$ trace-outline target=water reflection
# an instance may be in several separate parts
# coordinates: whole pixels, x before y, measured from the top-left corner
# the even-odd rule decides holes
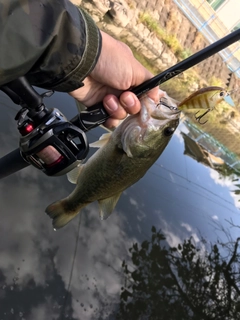
[[[187,238],[181,243],[175,246],[166,246],[166,237],[162,231],[156,231],[156,227],[152,227],[152,233],[151,238],[144,241],[139,245],[135,242],[130,249],[131,255],[131,264],[123,261],[122,267],[126,282],[124,288],[122,288],[120,307],[117,313],[117,319],[219,319],[239,319],[240,314],[239,261],[239,245],[240,237],[234,240],[231,236],[227,243],[221,242],[209,244],[203,239],[197,243],[193,237]]]
[[[239,232],[239,178],[232,168],[219,170],[219,166],[204,165],[191,157],[184,155],[185,144],[182,132],[188,135],[187,126],[182,124],[172,139],[166,150],[154,165],[142,179],[123,193],[115,210],[107,221],[99,221],[97,204],[93,203],[84,210],[81,215],[64,228],[56,232],[52,230],[51,222],[44,212],[47,205],[57,199],[64,197],[72,191],[73,187],[65,177],[57,178],[50,178],[33,168],[29,167],[0,181],[0,230],[1,234],[0,251],[0,319],[17,320],[68,319],[75,320],[116,319],[117,315],[125,319],[138,319],[130,316],[133,311],[140,315],[139,319],[147,319],[150,311],[154,319],[157,299],[163,306],[155,319],[179,319],[182,312],[182,319],[219,319],[213,315],[219,315],[220,310],[226,314],[228,305],[229,319],[239,316],[237,295],[238,253],[231,265],[233,270],[225,270],[233,255]],[[16,148],[18,142],[18,133],[15,129],[14,117],[17,109],[6,97],[1,96],[0,104],[4,111],[0,119],[1,156]],[[70,118],[74,116],[76,112],[74,101],[65,95],[55,95],[48,100],[50,104],[57,106]],[[95,129],[89,136],[91,142],[103,133],[101,129]],[[143,298],[149,301],[148,307],[139,304]],[[215,307],[220,292],[222,300],[219,300],[219,311]],[[125,289],[132,293],[132,297],[126,298]],[[153,225],[162,232],[151,231]],[[219,281],[213,277],[218,271]],[[231,302],[227,301],[231,289]],[[211,300],[212,310],[206,299]],[[130,272],[126,275],[126,266]]]
[[[240,182],[239,178],[240,176],[240,163],[239,159],[237,155],[231,152],[212,137],[207,134],[202,132],[187,120],[183,122],[181,134],[184,141],[185,149],[184,154],[190,157],[208,167],[212,169],[210,175],[215,181],[218,184],[230,186],[235,189],[231,191],[234,193],[233,197],[235,200],[235,205],[240,208],[240,204],[236,203],[240,201],[236,196],[240,194],[239,190],[240,186],[238,183],[232,183],[235,182]]]
[[[193,144],[194,141],[196,146],[198,146],[206,151],[211,155],[216,157],[222,160],[222,164],[224,163],[231,168],[236,171],[240,173],[240,161],[238,153],[238,149],[232,149],[231,151],[224,145],[217,140],[212,136],[196,127],[194,123],[191,123],[187,118],[184,122],[185,128],[186,129],[182,131],[187,131],[187,135],[183,132],[183,136],[187,136],[189,143],[191,139]]]

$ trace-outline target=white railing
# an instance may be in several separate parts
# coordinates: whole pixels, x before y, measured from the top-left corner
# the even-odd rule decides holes
[[[226,28],[213,9],[206,0],[173,0],[183,12],[185,15],[195,26],[203,35],[210,44],[218,40],[227,35],[230,31]],[[223,60],[231,71],[234,72],[240,79],[240,41],[234,43],[227,48],[219,52]]]

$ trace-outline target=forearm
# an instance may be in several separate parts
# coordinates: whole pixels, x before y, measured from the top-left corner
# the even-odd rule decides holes
[[[31,83],[41,87],[54,89],[58,91],[71,91],[81,86],[81,82],[91,71],[95,65],[101,48],[101,38],[98,30],[95,24],[89,16],[67,1],[61,0],[46,0],[42,1],[34,0],[22,0],[21,2],[17,0],[0,0],[1,9],[0,10],[1,17],[0,26],[0,41],[1,45],[0,56],[0,85],[8,82],[22,75],[26,75]]]

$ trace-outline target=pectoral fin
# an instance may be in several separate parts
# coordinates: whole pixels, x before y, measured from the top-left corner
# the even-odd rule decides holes
[[[70,182],[74,184],[76,184],[81,171],[84,165],[80,165],[78,166],[69,172],[67,173],[67,177],[69,181]]]
[[[100,209],[100,219],[102,220],[106,220],[112,212],[114,209],[120,197],[122,192],[119,193],[114,195],[114,196],[104,199],[98,201]]]
[[[99,148],[105,145],[109,140],[112,134],[111,132],[107,133],[104,133],[99,139],[99,140],[94,142],[88,145],[91,147]]]

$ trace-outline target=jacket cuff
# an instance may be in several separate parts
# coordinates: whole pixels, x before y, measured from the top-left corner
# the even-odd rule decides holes
[[[63,79],[57,84],[56,84],[50,88],[56,91],[69,92],[78,89],[84,85],[82,81],[89,75],[94,68],[98,60],[99,56],[101,52],[102,40],[101,34],[98,28],[92,18],[83,10],[79,9],[81,15],[85,23],[86,33],[86,41],[84,53],[78,65]]]

